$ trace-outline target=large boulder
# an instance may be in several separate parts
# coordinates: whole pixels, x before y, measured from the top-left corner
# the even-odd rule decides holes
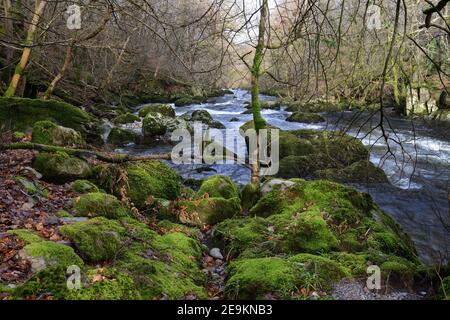
[[[314,173],[315,177],[322,179],[334,181],[344,183],[359,183],[363,182],[376,183],[388,183],[389,181],[384,171],[380,168],[376,166],[371,162],[366,160],[362,160],[364,161],[359,161],[352,164],[351,165],[341,169],[337,168],[319,170]]]
[[[31,129],[36,121],[49,120],[65,127],[71,128],[85,135],[90,130],[94,120],[88,113],[81,109],[69,104],[60,101],[20,98],[15,97],[11,98],[1,98],[0,99],[0,125],[12,130],[21,131],[25,131]]]
[[[111,219],[115,219],[123,217],[129,216],[129,209],[120,202],[115,196],[104,193],[95,192],[82,195],[78,197],[73,200],[74,206],[74,212],[76,216],[87,217],[97,217],[102,216]]]
[[[32,142],[40,144],[52,145],[61,146],[67,146],[71,147],[85,144],[80,133],[73,129],[60,126],[49,120],[45,120],[36,122],[33,126],[32,138]]]
[[[207,195],[210,197],[221,197],[225,199],[235,198],[235,197],[239,198],[239,190],[232,180],[226,176],[216,175],[218,176],[212,176],[204,180],[200,187],[199,191],[197,192],[197,196],[200,197]]]
[[[136,207],[143,209],[156,198],[172,200],[176,199],[180,195],[181,189],[180,178],[174,170],[162,162],[158,161],[148,161],[137,163],[130,163],[123,165],[118,165],[106,164],[97,166],[93,169],[94,177],[100,187],[105,190],[114,194],[120,198],[123,191],[126,191],[126,195],[130,198]]]
[[[159,113],[148,113],[145,117],[143,121],[143,127],[142,125],[143,135],[146,137],[151,137],[160,136],[166,134],[167,130],[167,117]]]
[[[135,143],[139,142],[140,138],[140,137],[137,133],[132,130],[128,129],[117,128],[113,128],[109,134],[108,137],[108,142],[115,145],[125,145],[131,143]]]
[[[221,129],[225,129],[225,126],[221,123],[217,121],[215,121],[209,112],[205,110],[195,110],[190,117],[189,121],[194,122],[200,122],[207,125],[211,128]]]
[[[324,117],[318,114],[314,113],[299,112],[295,112],[287,118],[286,121],[292,122],[309,123],[316,123],[325,122],[326,120]]]
[[[214,234],[214,244],[222,247],[236,261],[229,266],[226,293],[232,298],[249,298],[262,297],[266,294],[273,294],[287,298],[292,298],[289,286],[293,285],[307,288],[308,279],[315,279],[315,290],[323,290],[328,292],[334,282],[346,277],[357,278],[366,274],[367,264],[378,264],[386,276],[390,274],[391,279],[403,279],[407,274],[409,279],[416,273],[420,266],[414,247],[410,239],[393,220],[379,209],[367,194],[362,194],[349,187],[326,181],[307,181],[296,179],[294,185],[282,191],[281,188],[275,188],[260,199],[250,212],[249,217],[228,219],[217,224]],[[287,284],[283,282],[275,274],[280,268],[291,277]],[[278,267],[271,268],[271,263]]]
[[[176,215],[181,223],[202,227],[206,225],[213,225],[225,220],[233,217],[239,214],[241,210],[240,203],[240,199],[236,197],[227,199],[219,197],[212,198],[205,198],[189,201],[181,201],[177,203],[178,210]]]
[[[140,117],[133,114],[128,112],[129,113],[127,113],[120,115],[113,119],[113,123],[117,125],[133,123],[142,120],[139,118]]]
[[[87,162],[78,158],[71,156],[64,152],[60,151],[53,153],[48,153],[42,152],[37,155],[34,161],[33,166],[37,171],[41,173],[46,180],[62,183],[70,181],[89,177],[91,173],[91,168]]]

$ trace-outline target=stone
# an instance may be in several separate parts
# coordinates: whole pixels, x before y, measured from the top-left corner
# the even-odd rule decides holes
[[[218,259],[223,260],[224,258],[219,248],[213,248],[209,251],[209,255],[216,259]]]

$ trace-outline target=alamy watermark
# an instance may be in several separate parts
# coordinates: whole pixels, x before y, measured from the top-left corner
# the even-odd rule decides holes
[[[366,285],[369,290],[380,290],[381,288],[381,270],[379,266],[375,265],[369,265],[367,269],[367,274],[369,275],[366,281]]]
[[[69,30],[77,30],[81,29],[81,9],[79,5],[73,4],[74,5],[70,5],[65,12],[69,15],[66,21],[66,25]]]

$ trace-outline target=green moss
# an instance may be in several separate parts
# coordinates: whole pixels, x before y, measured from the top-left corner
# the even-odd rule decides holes
[[[315,154],[316,150],[311,142],[306,139],[301,139],[292,134],[288,132],[279,132],[279,152],[280,160],[288,156],[301,156]]]
[[[243,260],[237,261],[230,264],[228,281],[226,283],[225,290],[227,297],[235,299],[247,299],[264,298],[264,294],[273,293],[279,294],[281,297],[286,298],[290,296],[292,292],[296,291],[299,277],[299,272],[294,264],[280,258],[273,257],[269,258],[263,258]]]
[[[217,175],[218,176],[212,176],[204,180],[197,194],[199,198],[207,194],[211,197],[221,197],[225,199],[235,198],[235,197],[239,198],[240,196],[239,190],[232,180],[229,177]]]
[[[364,160],[353,163],[349,166],[342,169],[331,169],[319,170],[314,173],[315,176],[321,179],[331,180],[344,183],[360,182],[379,183],[387,183],[388,179],[386,175],[382,169],[376,166],[369,161]]]
[[[246,248],[254,248],[262,243],[269,242],[270,238],[272,235],[268,227],[271,226],[264,219],[257,217],[253,218],[228,219],[216,225],[216,228],[214,234],[214,241],[221,247],[225,248],[225,250],[233,256],[236,256],[243,252]]]
[[[315,113],[295,112],[287,118],[286,121],[292,122],[311,123],[316,123],[325,122],[326,120],[325,118],[320,115]]]
[[[72,215],[68,212],[64,210],[58,210],[55,214],[57,217],[62,218],[69,218],[74,216]]]
[[[25,138],[26,134],[23,132],[17,131],[13,133],[15,139],[19,140],[23,140],[21,139]]]
[[[81,256],[85,259],[92,262],[101,262],[110,259],[112,259],[120,255],[120,251],[124,242],[124,236],[126,232],[125,228],[118,222],[114,220],[109,220],[103,217],[99,217],[86,221],[62,226],[60,230],[61,234],[71,239],[74,243]]]
[[[250,210],[253,206],[257,203],[261,196],[261,191],[259,185],[253,184],[248,184],[243,187],[243,188],[241,192],[241,205],[243,210],[246,211]]]
[[[355,254],[344,252],[334,252],[327,255],[330,259],[334,260],[349,270],[353,276],[363,276],[367,275],[368,259],[367,254]]]
[[[82,195],[74,199],[74,211],[77,216],[90,217],[97,217],[102,216],[111,219],[117,219],[121,217],[129,216],[129,211],[115,196],[104,193],[96,193],[90,193]]]
[[[86,126],[92,122],[91,116],[84,111],[76,107],[66,103],[58,101],[21,98],[13,97],[15,98],[0,98],[0,123],[13,130],[25,131],[32,128],[33,124],[38,121],[45,120],[53,121],[60,125],[74,129],[82,133],[86,133]]]
[[[164,135],[167,131],[167,122],[169,118],[164,116],[159,113],[148,113],[145,117],[143,121],[142,131],[144,136],[147,137],[151,137],[160,136]]]
[[[380,266],[382,277],[386,279],[392,280],[399,279],[406,283],[412,283],[413,280],[418,270],[417,266],[413,263],[401,257],[391,256],[387,261],[383,262]]]
[[[178,215],[180,222],[198,226],[211,225],[215,224],[232,217],[240,213],[240,199],[235,197],[235,198],[226,199],[222,198],[206,198],[190,201],[181,201],[178,203],[179,211]]]
[[[311,279],[311,275],[317,279],[316,285],[317,283],[320,287],[313,289],[320,290],[331,290],[332,284],[343,278],[351,277],[351,271],[337,262],[322,256],[315,255],[309,254],[299,254],[287,259],[291,262],[298,264],[303,270],[308,272],[309,275],[302,274],[302,278],[307,278]]]
[[[13,299],[35,299],[43,295],[50,295],[53,299],[58,300],[65,299],[69,293],[69,289],[67,287],[67,281],[66,277],[67,267],[59,265],[51,267],[45,269],[36,274],[26,282],[15,289],[13,295]]]
[[[147,105],[143,107],[139,110],[139,117],[140,117],[144,118],[147,114],[152,113],[159,113],[164,116],[174,118],[175,116],[175,111],[170,105],[164,104],[150,104],[152,105]]]
[[[62,146],[72,146],[83,145],[84,142],[80,134],[76,131],[70,128],[66,128],[58,125],[53,122],[48,120],[35,122],[33,126],[32,142],[40,144]]]
[[[142,120],[139,117],[133,114],[129,113],[125,113],[125,114],[120,115],[113,119],[113,123],[116,124],[127,124]]]
[[[87,271],[87,284],[79,290],[73,290],[67,295],[66,299],[71,300],[136,300],[141,298],[139,293],[136,288],[133,279],[128,275],[115,269],[109,268],[103,268],[101,269],[95,269]]]
[[[319,210],[315,208],[312,208],[307,211],[301,212],[297,214],[281,215],[277,215],[271,216],[268,220],[273,223],[275,228],[278,232],[277,236],[274,240],[278,242],[283,251],[292,252],[318,252],[329,251],[337,246],[338,242],[336,238]]]
[[[180,180],[176,172],[164,163],[157,161],[148,161],[144,162],[128,164],[122,166],[116,165],[102,165],[94,168],[94,174],[98,185],[104,189],[120,197],[120,188],[124,186],[127,192],[127,195],[132,201],[137,208],[146,209],[148,200],[152,200],[158,198],[173,200],[177,198],[180,194],[181,187]],[[127,177],[125,185],[123,176]]]
[[[33,231],[25,229],[13,229],[15,230],[10,230],[6,233],[14,235],[23,240],[26,245],[31,243],[40,242],[44,241],[44,239],[42,238]]]
[[[22,187],[25,192],[32,196],[34,195],[36,196],[40,196],[47,197],[48,195],[48,190],[44,189],[37,181],[32,181],[20,176],[16,177],[15,178],[15,179]]]
[[[66,266],[74,265],[83,266],[83,262],[79,256],[75,254],[74,250],[68,246],[50,241],[40,241],[36,242],[32,242],[24,247],[25,254],[30,261],[31,259],[32,269],[38,270],[43,267],[46,266],[62,265],[68,267]]]
[[[84,179],[80,180],[77,180],[72,183],[72,190],[76,192],[81,194],[93,192],[99,192],[99,188],[94,184],[91,182],[87,180],[82,180]]]
[[[283,195],[282,191],[278,188],[276,188],[260,199],[251,209],[249,213],[252,216],[256,216],[267,217],[271,215],[281,213],[283,209],[287,206],[287,201]]]
[[[178,98],[175,102],[175,104],[177,107],[182,106],[184,106],[192,104],[199,104],[204,103],[207,101],[207,97],[199,96],[185,96]]]
[[[177,232],[178,233],[182,233],[190,237],[195,239],[200,236],[200,230],[196,228],[190,227],[180,224],[175,223],[167,220],[163,220],[158,222],[158,226],[164,234],[173,233]]]
[[[113,128],[110,133],[108,137],[108,139],[109,143],[117,145],[124,145],[130,143],[137,143],[139,140],[139,135],[132,130],[126,129],[117,128]]]
[[[60,182],[62,183],[73,180],[85,178],[90,176],[91,172],[90,166],[85,161],[75,157],[72,157],[63,152],[49,153],[40,152],[37,156],[32,166],[45,177],[44,178],[50,181]]]

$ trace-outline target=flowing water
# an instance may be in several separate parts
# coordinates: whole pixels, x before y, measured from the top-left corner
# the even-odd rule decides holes
[[[450,136],[432,127],[396,117],[388,117],[389,125],[386,124],[386,133],[389,138],[389,148],[382,137],[380,128],[375,128],[379,121],[379,115],[374,115],[369,122],[370,115],[366,113],[347,112],[327,114],[323,114],[328,121],[317,124],[306,124],[284,121],[291,114],[283,109],[279,110],[263,110],[262,114],[269,123],[284,130],[307,129],[343,130],[350,135],[360,138],[365,145],[370,147],[371,161],[382,168],[388,176],[391,184],[353,185],[360,190],[370,193],[377,204],[396,220],[413,239],[422,260],[426,263],[437,263],[450,260],[450,216],[448,204],[447,193],[450,188]],[[175,108],[177,115],[201,109],[206,110],[217,120],[221,122],[228,128],[238,128],[247,121],[252,120],[252,115],[244,115],[245,105],[250,99],[249,91],[235,89],[232,94],[210,100],[206,103]],[[250,171],[246,166],[236,164],[214,165],[172,165],[184,179],[203,179],[209,175],[220,174],[227,175],[240,185],[250,182]],[[130,145],[117,151],[142,155],[172,151],[172,146],[166,145],[151,147]],[[138,122],[130,126],[139,132],[141,127]],[[262,100],[274,100],[269,96],[261,96]]]

